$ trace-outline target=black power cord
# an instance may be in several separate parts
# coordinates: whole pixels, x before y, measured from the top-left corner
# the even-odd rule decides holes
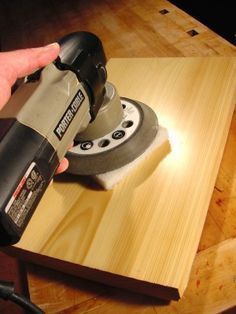
[[[14,285],[12,282],[0,281],[0,298],[4,299],[5,300],[9,300],[15,303],[20,306],[24,309],[27,310],[27,313],[38,314],[42,314],[44,313],[39,307],[34,304],[28,299],[23,296],[18,294],[14,292]]]

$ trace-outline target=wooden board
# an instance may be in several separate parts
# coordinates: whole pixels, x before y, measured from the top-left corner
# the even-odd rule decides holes
[[[83,277],[167,299],[177,299],[182,296],[187,284],[192,265],[196,252],[222,155],[235,103],[236,69],[236,59],[224,57],[204,58],[111,59],[108,66],[109,78],[117,87],[120,95],[137,99],[151,106],[157,113],[160,123],[168,129],[172,151],[167,157],[158,164],[153,154],[136,168],[112,191],[104,192],[77,182],[55,182],[48,190],[19,244],[8,251],[14,255]]]
[[[27,267],[28,275],[30,282],[31,299],[35,301],[47,313],[97,313],[108,314],[112,313],[133,314],[200,314],[219,313],[230,314],[236,313],[236,239],[228,239],[197,254],[194,260],[189,281],[183,297],[177,301],[166,302],[161,300],[154,300],[153,298],[126,291],[116,288],[112,288],[86,280],[79,279],[65,274],[60,274],[56,271],[46,269],[40,266],[31,264]],[[233,307],[235,308],[225,312],[224,311]]]

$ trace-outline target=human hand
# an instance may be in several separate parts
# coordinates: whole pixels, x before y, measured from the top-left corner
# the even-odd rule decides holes
[[[36,48],[24,49],[7,52],[0,53],[0,93],[1,97],[0,102],[0,110],[6,104],[9,99],[11,95],[11,87],[13,86],[17,79],[23,77],[32,73],[38,69],[47,65],[55,59],[58,55],[60,50],[60,46],[56,43],[47,46]]]
[[[23,77],[32,73],[38,69],[47,65],[57,58],[60,50],[60,46],[56,43],[54,43],[43,47],[24,49],[13,51],[0,53],[0,110],[5,106],[11,95],[11,87],[13,86],[17,79]],[[65,157],[61,162],[57,170],[57,174],[62,172],[66,170],[68,166],[68,161]]]

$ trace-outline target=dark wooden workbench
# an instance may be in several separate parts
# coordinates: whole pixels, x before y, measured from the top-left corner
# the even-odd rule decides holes
[[[161,0],[155,0],[140,1],[136,0],[108,1],[81,1],[71,0],[60,2],[54,0],[42,1],[10,1],[4,0],[0,5],[1,51],[46,44],[55,40],[65,34],[73,31],[84,30],[95,32],[102,40],[108,57],[157,57],[180,56],[236,56],[236,50],[234,46],[182,11],[178,9],[167,1]],[[179,302],[173,302],[166,304],[160,301],[128,292],[79,279],[34,265],[27,265],[29,290],[32,300],[48,313],[203,313],[219,313],[236,305],[236,178],[235,170],[236,164],[236,114],[234,114],[223,158],[209,209],[207,218],[189,284],[184,296]]]

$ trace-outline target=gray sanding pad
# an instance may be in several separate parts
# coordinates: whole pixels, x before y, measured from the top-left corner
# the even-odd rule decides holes
[[[127,98],[122,97],[121,100],[123,108],[123,118],[120,123],[109,133],[98,139],[89,139],[76,142],[74,146],[68,152],[66,156],[69,161],[69,167],[66,172],[77,175],[96,176],[99,174],[113,171],[119,169],[132,162],[140,156],[151,146],[159,131],[158,119],[155,113],[151,108],[144,104]]]

